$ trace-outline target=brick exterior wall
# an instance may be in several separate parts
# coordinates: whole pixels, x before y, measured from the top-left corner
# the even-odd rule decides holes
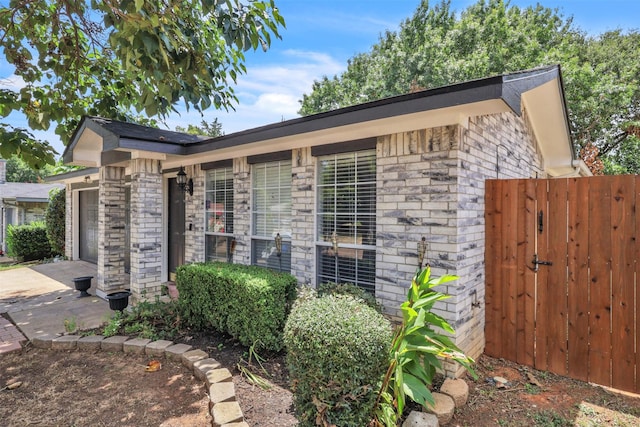
[[[185,195],[185,221],[186,225],[185,232],[185,263],[203,262],[205,258],[205,212],[204,208],[205,190],[205,173],[201,170],[199,164],[185,168],[188,177],[193,178],[193,196]]]
[[[234,263],[250,265],[251,261],[251,178],[250,172],[252,170],[245,157],[233,159],[234,191],[234,236],[236,243],[233,259]]]
[[[98,295],[103,297],[111,292],[118,291],[125,288],[124,256],[125,247],[125,168],[121,167],[105,166],[100,169],[98,219],[98,266],[97,291]]]
[[[428,244],[424,260],[432,266],[433,275],[454,274],[460,276],[459,280],[443,286],[440,290],[453,297],[436,305],[436,312],[446,318],[456,329],[455,342],[470,355],[476,358],[484,349],[484,180],[492,178],[542,177],[542,166],[536,143],[531,138],[525,120],[509,112],[497,115],[477,117],[470,119],[467,128],[457,125],[389,135],[378,138],[377,149],[377,211],[377,219],[376,296],[384,304],[386,313],[397,316],[399,304],[404,300],[407,287],[418,266],[417,243],[424,236]],[[460,369],[452,364],[445,367],[447,373],[455,375]],[[479,308],[471,306],[473,302],[480,302]]]
[[[292,151],[292,183],[291,188],[292,210],[292,218],[291,273],[302,283],[315,286],[315,253],[314,246],[315,236],[314,229],[315,183],[315,174],[316,160],[311,154],[311,148],[301,148]]]
[[[162,248],[163,225],[162,220],[163,199],[162,194],[162,178],[159,161],[147,159],[136,159],[131,161],[131,203],[130,207],[131,217],[130,231],[131,241],[131,259],[130,284],[134,303],[141,299],[151,299],[161,294]]]

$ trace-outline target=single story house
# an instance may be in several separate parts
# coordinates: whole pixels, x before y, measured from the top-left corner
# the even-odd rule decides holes
[[[7,230],[9,225],[23,225],[38,221],[44,221],[49,199],[49,192],[55,188],[64,188],[64,186],[59,184],[8,182],[6,180],[6,159],[0,159],[0,255],[5,255],[7,252]]]
[[[484,180],[589,175],[586,165],[577,159],[570,135],[560,66],[550,66],[401,95],[213,138],[199,137],[96,117],[84,117],[63,154],[64,163],[88,167],[55,178],[67,186],[66,256],[71,259],[84,259],[98,263],[97,294],[102,296],[127,287],[136,299],[158,295],[180,264],[213,260],[259,265],[290,272],[302,283],[314,286],[326,281],[355,283],[373,293],[389,313],[396,313],[419,263],[420,242],[427,242],[423,261],[431,265],[436,275],[455,274],[461,278],[442,289],[453,297],[437,307],[457,330],[455,342],[472,357],[481,354],[484,344],[484,279]]]

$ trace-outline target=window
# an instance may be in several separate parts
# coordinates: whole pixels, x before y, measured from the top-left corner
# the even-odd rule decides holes
[[[230,167],[210,170],[206,171],[205,206],[205,252],[207,261],[223,261],[232,262],[233,230],[233,173]]]
[[[252,264],[263,266],[282,271],[291,271],[291,160],[256,164],[252,165]],[[281,253],[277,253],[276,240],[278,235],[282,238]]]
[[[317,282],[353,283],[370,292],[375,292],[376,198],[376,153],[372,150],[319,157],[317,183]]]

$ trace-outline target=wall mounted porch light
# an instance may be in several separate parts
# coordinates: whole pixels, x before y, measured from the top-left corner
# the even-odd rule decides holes
[[[418,259],[419,263],[419,267],[421,270],[423,264],[427,246],[426,239],[425,237],[422,237],[420,241],[418,241],[417,246]]]
[[[178,185],[180,189],[191,196],[193,195],[193,178],[188,178],[183,166],[180,166],[176,179]]]

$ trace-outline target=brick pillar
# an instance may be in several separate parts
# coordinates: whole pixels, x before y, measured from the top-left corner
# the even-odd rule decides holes
[[[251,264],[251,217],[250,206],[251,184],[250,166],[247,162],[246,157],[233,159],[234,187],[234,237],[236,241],[236,245],[233,260],[234,263],[249,265]]]
[[[314,190],[315,186],[315,158],[311,155],[311,151],[309,147],[293,150],[291,195],[292,201],[292,228],[291,273],[302,283],[315,286],[314,252],[314,226],[315,222],[313,216],[315,194]]]
[[[159,161],[148,159],[136,159],[131,161],[131,197],[130,216],[131,263],[130,274],[131,290],[134,303],[144,299],[151,299],[161,294],[162,242],[162,208],[163,204],[162,191],[162,178]]]
[[[125,249],[125,167],[104,166],[100,168],[99,179],[98,236],[99,241],[98,250],[98,270],[97,295],[103,297],[112,292],[124,289],[125,285],[124,259]]]
[[[205,193],[204,184],[205,175],[198,165],[186,167],[187,176],[193,179],[193,196],[185,195],[185,221],[186,225],[185,234],[185,263],[203,262],[205,249],[205,224],[204,191]]]
[[[73,260],[73,193],[70,184],[66,184],[65,193],[65,257],[69,260]],[[79,207],[75,207],[76,211]]]

